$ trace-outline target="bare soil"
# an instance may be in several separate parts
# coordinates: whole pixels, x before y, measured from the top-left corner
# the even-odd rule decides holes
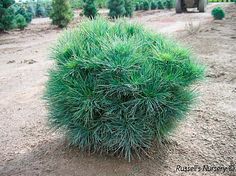
[[[236,164],[236,35],[236,5],[231,3],[221,4],[226,12],[226,18],[221,21],[214,21],[211,16],[211,9],[219,4],[209,4],[206,13],[197,13],[193,11],[189,13],[177,14],[173,11],[158,11],[139,12],[130,20],[140,23],[157,32],[165,33],[174,37],[186,46],[191,47],[194,53],[207,68],[207,80],[197,86],[200,95],[198,103],[188,117],[170,137],[165,147],[157,147],[154,151],[151,158],[146,158],[129,163],[125,160],[112,157],[84,153],[74,148],[68,148],[67,143],[63,136],[50,130],[47,123],[47,110],[42,99],[45,83],[47,79],[47,70],[52,66],[53,61],[49,59],[50,49],[62,31],[50,25],[50,19],[34,19],[31,25],[24,31],[14,31],[4,34],[0,34],[0,176],[32,176],[36,175],[49,176],[157,176],[194,175],[198,176],[221,175],[236,175],[236,170],[223,172],[222,170],[217,172],[211,171],[176,171],[177,166],[199,166],[203,169],[203,165],[214,166],[227,166]],[[74,25],[81,20],[77,19]]]

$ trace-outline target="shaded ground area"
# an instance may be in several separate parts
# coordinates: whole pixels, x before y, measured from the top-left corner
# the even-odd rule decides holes
[[[187,46],[192,47],[193,51],[207,67],[207,80],[196,87],[200,92],[199,103],[177,130],[169,139],[165,149],[158,147],[152,155],[152,159],[146,159],[129,163],[123,160],[95,154],[91,155],[80,152],[76,149],[66,147],[66,140],[60,135],[49,130],[47,123],[47,114],[42,97],[45,83],[47,79],[47,71],[53,63],[49,58],[49,49],[56,40],[61,31],[50,25],[48,19],[35,19],[31,25],[24,31],[13,31],[8,34],[0,34],[0,41],[0,145],[0,176],[34,175],[65,176],[69,175],[84,176],[129,176],[200,175],[232,175],[236,175],[236,171],[230,172],[195,171],[187,172],[176,171],[177,165],[186,166],[228,166],[235,163],[236,155],[236,124],[235,120],[236,114],[236,4],[222,5],[227,15],[224,21],[213,21],[210,15],[210,11],[215,5],[210,4],[206,14],[196,13],[180,14],[176,15],[173,11],[160,11],[138,12],[132,20],[143,24],[156,31],[170,34]]]

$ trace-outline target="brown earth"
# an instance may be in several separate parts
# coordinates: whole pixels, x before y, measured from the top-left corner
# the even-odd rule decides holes
[[[199,176],[204,175],[236,175],[236,169],[230,172],[228,167],[226,171],[194,171],[190,172],[176,171],[177,165],[186,166],[199,166],[203,169],[203,165],[214,166],[228,166],[236,164],[236,62],[236,4],[229,3],[220,5],[226,10],[226,18],[222,21],[213,21],[209,11],[217,5],[209,4],[206,13],[193,13],[177,14],[173,11],[158,11],[138,12],[131,20],[142,24],[156,31],[171,35],[193,50],[203,64],[207,65],[207,80],[196,87],[200,93],[199,102],[186,119],[169,139],[165,149],[162,147],[152,154],[152,159],[147,158],[129,163],[123,160],[107,156],[102,156],[95,154],[89,155],[76,149],[66,147],[66,141],[61,135],[50,130],[47,123],[47,112],[42,97],[47,76],[47,71],[53,63],[49,58],[50,48],[62,31],[50,25],[49,19],[35,19],[25,31],[12,31],[7,34],[0,34],[0,176],[32,176],[37,175],[64,176],[156,176],[195,175]]]

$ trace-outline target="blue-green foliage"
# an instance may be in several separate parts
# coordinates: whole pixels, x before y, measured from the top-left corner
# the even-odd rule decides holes
[[[157,8],[158,9],[162,9],[167,8],[165,9],[170,9],[174,7],[174,0],[136,0],[135,3],[135,10],[149,10],[151,7],[151,10],[153,10]]]
[[[136,11],[140,10],[140,3],[138,1],[135,5],[135,9]]]
[[[17,28],[18,28],[22,30],[27,26],[27,22],[24,16],[20,14],[17,14],[15,18]]]
[[[214,18],[214,19],[218,20],[222,20],[225,16],[225,14],[224,10],[220,7],[217,7],[213,9],[211,13]]]
[[[157,3],[157,8],[160,9],[164,9],[165,8],[163,2],[159,0]]]
[[[84,0],[83,10],[83,14],[87,17],[91,18],[95,18],[95,17],[97,14],[97,8],[96,8],[94,0]]]
[[[149,1],[145,0],[143,3],[143,10],[149,10],[150,9],[150,5]]]
[[[117,18],[125,16],[127,17],[131,17],[133,14],[134,8],[135,10],[135,5],[133,1],[131,0],[108,0],[109,15],[108,13],[108,15],[112,18]]]
[[[38,3],[36,5],[36,16],[39,17],[47,17],[48,16],[47,12],[45,8],[42,4]]]
[[[28,4],[27,8],[27,12],[31,14],[32,16],[33,19],[36,15],[36,11],[34,7],[32,6],[34,5]]]
[[[144,29],[140,26],[119,21],[113,24],[101,18],[95,20],[83,22],[79,27],[73,30],[65,32],[53,50],[52,57],[55,61],[55,67],[50,70],[46,89],[45,98],[47,101],[49,113],[49,120],[53,127],[64,130],[71,144],[78,146],[81,150],[87,150],[91,152],[98,151],[123,156],[130,161],[133,156],[138,156],[145,151],[151,148],[154,141],[160,141],[176,126],[177,122],[184,118],[191,106],[195,95],[192,89],[192,84],[201,79],[204,71],[203,67],[196,63],[195,59],[188,50],[181,47],[173,41]]]
[[[155,10],[157,7],[157,2],[153,1],[151,3],[151,10]]]
[[[112,18],[118,18],[124,16],[125,16],[126,12],[125,7],[125,0],[108,0],[108,5],[109,13],[108,15]]]
[[[134,6],[133,0],[125,0],[125,5],[124,3],[125,9],[125,16],[128,17],[132,17],[133,13],[135,7]]]
[[[168,9],[172,9],[174,6],[174,1],[172,0],[166,0],[165,3],[165,7]]]
[[[14,8],[13,10],[12,5],[16,2],[13,0],[1,0],[0,3],[0,31],[8,30],[14,28],[14,21],[15,23],[14,17],[15,19]]]
[[[17,9],[16,7],[17,11],[16,9],[16,15],[20,14],[21,15],[25,18],[26,22],[29,23],[32,21],[33,14],[26,9],[26,7],[19,5]]]
[[[32,17],[48,17],[50,14],[52,10],[52,8],[51,1],[36,1],[38,2],[32,1],[27,1],[29,2],[21,3],[16,3],[15,8],[15,9],[19,9],[20,6],[21,10],[21,12],[23,8],[25,12],[22,13],[27,13],[31,14]],[[19,14],[23,15],[25,18],[25,15],[21,13]]]
[[[52,20],[52,24],[56,25],[61,28],[62,28],[66,27],[73,18],[73,14],[74,16],[72,9],[70,5],[69,0],[52,0],[52,12],[50,13],[50,17]]]

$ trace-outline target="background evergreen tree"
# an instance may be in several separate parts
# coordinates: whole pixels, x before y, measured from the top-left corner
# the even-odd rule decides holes
[[[164,5],[163,5],[162,1],[158,1],[157,4],[157,8],[160,9],[164,9]]]
[[[18,28],[22,30],[27,26],[27,22],[24,16],[20,14],[19,14],[15,16],[17,17],[15,19],[17,27]]]
[[[174,3],[173,0],[166,0],[165,5],[166,8],[169,9],[173,8],[174,7]]]
[[[138,2],[136,2],[135,7],[136,12],[137,11],[140,10],[140,3]]]
[[[16,2],[13,0],[1,0],[0,3],[0,31],[8,30],[12,28],[13,28],[14,24],[14,17],[15,19],[14,9],[10,7]]]
[[[32,4],[29,4],[27,7],[27,12],[32,14],[32,18],[34,18],[36,16],[36,12]]]
[[[157,3],[154,1],[152,1],[151,4],[151,10],[155,10],[157,7]]]
[[[52,24],[59,26],[61,28],[66,27],[70,21],[71,21],[73,17],[73,13],[70,5],[69,0],[53,0],[52,3],[52,11],[50,15],[50,17],[52,20]]]
[[[141,2],[139,5],[139,10],[143,10],[144,9],[144,5],[143,4],[145,3]]]
[[[112,18],[117,18],[123,16],[125,16],[126,12],[125,7],[125,1],[123,0],[109,0],[108,2],[108,6],[109,10],[110,10],[108,15]]]
[[[83,13],[86,17],[93,18],[97,15],[97,10],[95,5],[94,0],[84,0]]]
[[[150,5],[148,1],[147,0],[143,2],[143,10],[149,10],[150,9]]]
[[[36,16],[39,17],[46,17],[47,16],[45,7],[43,6],[39,3],[37,3],[36,6]]]
[[[134,5],[133,0],[125,0],[125,9],[126,13],[125,11],[125,16],[130,17],[133,15],[134,7]]]
[[[26,8],[25,10],[25,8],[21,6],[21,8],[20,6],[16,13],[16,15],[19,14],[21,14],[25,19],[27,23],[30,23],[32,21],[32,17],[33,17],[32,13],[28,12]]]

